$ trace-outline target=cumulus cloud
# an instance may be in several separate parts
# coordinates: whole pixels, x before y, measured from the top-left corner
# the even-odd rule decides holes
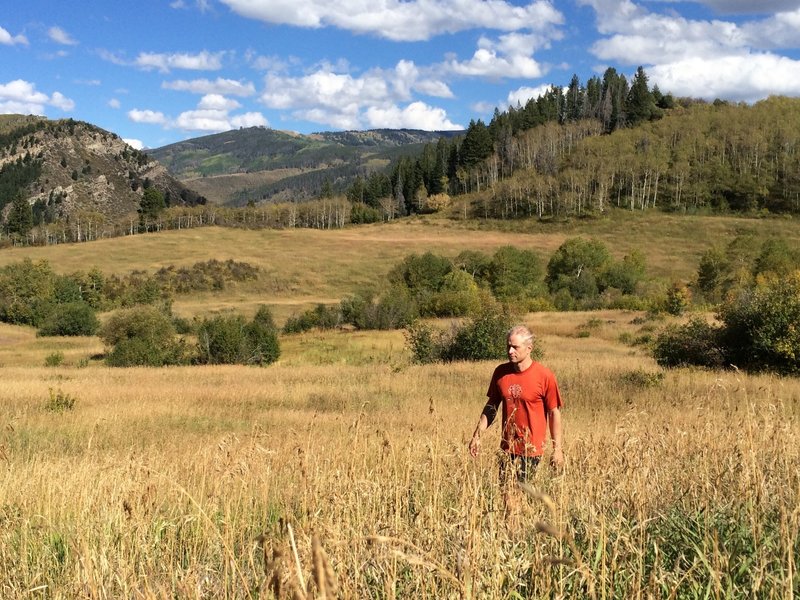
[[[127,114],[130,120],[137,123],[165,125],[170,121],[163,112],[150,110],[131,109]]]
[[[369,107],[365,113],[366,121],[371,128],[411,128],[431,131],[450,130],[463,130],[462,126],[454,123],[448,119],[446,113],[443,109],[430,106],[422,102],[418,101],[410,104],[403,108],[396,106],[384,107]]]
[[[263,126],[269,126],[268,120],[259,112],[248,112],[241,114],[230,114],[241,107],[240,103],[235,100],[227,98],[219,94],[207,94],[200,99],[196,108],[182,112],[176,117],[172,119],[158,111],[134,109],[128,112],[128,116],[133,122],[159,125],[168,129],[180,129],[186,131],[215,132],[226,131],[240,127]]]
[[[720,19],[708,20],[694,20],[668,12],[661,14],[651,12],[629,0],[579,0],[582,4],[591,6],[596,10],[598,30],[606,36],[592,45],[591,50],[601,60],[631,65],[640,64],[645,66],[651,82],[676,95],[709,98],[725,98],[748,101],[758,100],[771,93],[800,94],[798,61],[774,54],[770,50],[783,47],[796,48],[800,26],[800,12],[797,0],[782,3],[774,0],[768,4],[795,9],[791,12],[780,12],[761,19],[752,19],[737,23]],[[708,0],[705,4],[735,12],[737,4],[734,0]]]
[[[653,66],[649,72],[651,81],[657,83],[660,89],[667,90],[678,96],[687,96],[704,98],[710,100],[718,98],[749,102],[753,102],[772,94],[800,96],[800,61],[770,54],[731,56],[712,59],[692,58],[673,63]]]
[[[535,99],[545,94],[552,86],[548,84],[544,84],[536,87],[530,87],[524,86],[512,91],[508,93],[507,102],[508,106],[515,107],[518,105],[524,106],[531,99]]]
[[[505,78],[540,78],[544,73],[544,69],[531,55],[537,44],[544,43],[537,35],[508,34],[496,40],[484,37],[479,40],[478,47],[470,60],[460,61],[452,59],[446,63],[446,70],[458,75],[476,77]]]
[[[13,113],[46,115],[46,107],[51,106],[64,111],[70,111],[75,107],[74,102],[59,92],[54,92],[51,96],[36,90],[35,84],[20,79],[16,79],[5,84],[0,84],[0,114],[8,114]]]
[[[230,79],[218,78],[213,81],[207,79],[183,80],[178,80],[162,83],[162,88],[179,91],[185,91],[198,94],[214,94],[231,95],[243,97],[251,96],[255,94],[255,88],[252,82],[244,82]]]
[[[752,0],[697,0],[702,4],[706,5],[722,14],[766,14],[776,12],[781,12],[794,10],[800,7],[800,2],[797,0],[759,0],[757,3]]]
[[[450,122],[442,109],[430,107],[421,102],[413,102],[404,108],[398,108],[397,103],[411,100],[414,92],[440,97],[452,97],[452,93],[448,86],[428,73],[424,73],[411,61],[400,61],[395,68],[386,70],[374,69],[360,75],[336,72],[341,66],[323,65],[313,72],[296,77],[272,73],[265,78],[265,90],[260,98],[261,102],[271,108],[291,111],[294,117],[307,120],[340,129],[357,129],[366,126],[387,126],[388,122],[401,123],[418,128],[457,129],[461,127]],[[422,120],[412,126],[411,118],[416,116]]]
[[[108,101],[108,106],[115,109],[119,109],[121,106],[121,104],[119,100],[115,98],[113,98]]]
[[[134,62],[135,65],[146,70],[150,70],[155,69],[161,72],[166,73],[174,69],[197,70],[218,70],[222,68],[222,61],[225,54],[224,52],[213,53],[205,51],[196,54],[182,53],[171,53],[173,54],[143,52],[138,55]]]
[[[57,26],[54,26],[49,28],[47,33],[49,38],[53,41],[59,44],[66,45],[77,45],[78,43],[73,37],[62,28]]]
[[[0,44],[7,45],[28,45],[29,42],[25,36],[21,34],[14,36],[10,34],[7,30],[0,26]]]
[[[208,94],[203,97],[198,104],[198,108],[205,110],[223,111],[227,112],[242,107],[239,103],[233,99],[229,99],[219,94]]]
[[[362,0],[344,0],[334,3],[324,0],[220,0],[241,16],[271,23],[316,28],[331,26],[356,33],[370,34],[396,41],[415,41],[428,40],[434,36],[479,28],[507,31],[526,29],[545,31],[563,23],[563,15],[547,0],[536,0],[523,6],[500,0],[442,0],[435,2],[424,0],[385,0],[381,2],[369,3]]]
[[[144,145],[141,140],[133,138],[123,138],[123,141],[135,149],[140,150],[144,149]]]

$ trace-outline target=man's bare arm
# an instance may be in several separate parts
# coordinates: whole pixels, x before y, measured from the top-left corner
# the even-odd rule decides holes
[[[551,458],[551,465],[555,467],[559,467],[563,466],[564,460],[562,444],[562,433],[561,414],[559,408],[553,408],[548,414],[548,422],[553,448],[553,452]]]

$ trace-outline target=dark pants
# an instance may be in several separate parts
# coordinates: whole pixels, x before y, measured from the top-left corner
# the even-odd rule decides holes
[[[540,456],[527,456],[511,454],[502,454],[500,461],[500,480],[507,483],[513,475],[518,482],[524,482],[533,477],[541,458]]]

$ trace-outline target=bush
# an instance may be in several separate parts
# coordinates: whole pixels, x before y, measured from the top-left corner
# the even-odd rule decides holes
[[[438,331],[427,324],[415,323],[406,330],[406,342],[415,362],[426,363],[442,361],[446,362],[464,360],[474,361],[485,360],[500,360],[506,356],[506,335],[512,324],[511,316],[493,304],[483,306],[478,315],[460,324],[454,324],[449,331]]]
[[[597,284],[597,277],[611,265],[611,258],[609,252],[601,242],[593,240],[586,240],[579,237],[566,240],[556,251],[549,260],[547,267],[547,274],[545,280],[551,292],[555,293],[564,288],[568,289],[572,297],[576,300],[597,296],[599,290]]]
[[[300,333],[314,328],[327,329],[333,329],[339,327],[342,322],[342,318],[340,306],[330,307],[323,304],[318,304],[317,306],[298,315],[290,317],[284,325],[283,330],[284,333]]]
[[[415,320],[419,315],[416,304],[412,298],[408,289],[402,286],[393,286],[376,301],[370,292],[362,292],[341,300],[340,308],[343,322],[348,323],[359,329],[397,329],[405,327]]]
[[[78,301],[55,305],[52,310],[45,318],[37,333],[40,336],[90,336],[95,334],[99,327],[99,322],[92,307],[83,301]]]
[[[64,356],[63,352],[57,351],[46,356],[45,361],[45,366],[50,367],[56,367],[61,365],[64,360]]]
[[[415,295],[421,292],[435,293],[441,290],[446,275],[452,271],[452,265],[449,259],[429,252],[422,255],[412,254],[408,256],[391,270],[388,276],[390,282],[395,285],[399,284],[404,285]]]
[[[727,351],[729,362],[743,368],[755,370],[767,370],[790,374],[800,374],[800,271],[786,278],[775,278],[763,282],[753,288],[742,292],[722,307],[719,316],[724,324],[722,339]]]
[[[657,363],[664,367],[673,367],[693,365],[714,368],[722,367],[725,363],[725,355],[720,340],[721,332],[720,328],[710,324],[696,316],[686,324],[678,326],[669,326],[657,336],[653,348],[653,353]]]
[[[198,361],[205,364],[270,364],[278,359],[280,352],[276,328],[268,308],[261,306],[249,324],[242,315],[221,315],[202,321],[198,333]]]
[[[147,306],[124,309],[112,316],[99,332],[99,336],[106,345],[112,348],[105,358],[108,365],[121,367],[136,366],[157,366],[181,364],[186,361],[184,341],[175,339],[175,330],[170,316],[155,308]]]
[[[512,246],[505,246],[497,249],[492,259],[490,267],[490,285],[496,299],[503,301],[510,301],[542,295],[543,291],[544,268],[537,254],[530,250],[522,250]]]
[[[246,327],[246,334],[250,345],[249,364],[267,365],[276,362],[280,355],[280,349],[278,337],[278,331],[270,311],[266,306],[260,306],[253,319]]]
[[[74,409],[76,398],[60,390],[55,391],[51,387],[49,390],[49,396],[43,407],[49,412],[61,412]]]
[[[480,297],[478,285],[470,274],[461,270],[456,270],[447,274],[444,279],[441,291],[433,295],[431,302],[433,315],[442,317],[449,316],[454,317],[467,315],[477,310],[480,304]]]

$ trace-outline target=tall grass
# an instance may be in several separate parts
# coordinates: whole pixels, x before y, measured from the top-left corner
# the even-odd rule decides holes
[[[100,365],[44,367],[38,349],[20,353],[31,363],[0,367],[0,596],[4,598],[271,598],[275,597],[412,598],[793,598],[798,594],[800,544],[800,383],[793,379],[685,370],[661,372],[645,354],[617,342],[618,331],[630,327],[631,314],[606,312],[587,338],[578,334],[589,315],[529,318],[542,337],[546,363],[559,375],[565,398],[565,470],[558,474],[539,468],[517,521],[506,520],[497,471],[497,427],[478,460],[469,459],[465,445],[482,406],[492,363],[411,366],[396,333],[362,335],[304,334],[286,342],[281,362],[268,368],[224,367],[106,369]],[[46,410],[52,388],[76,400],[72,411]]]

